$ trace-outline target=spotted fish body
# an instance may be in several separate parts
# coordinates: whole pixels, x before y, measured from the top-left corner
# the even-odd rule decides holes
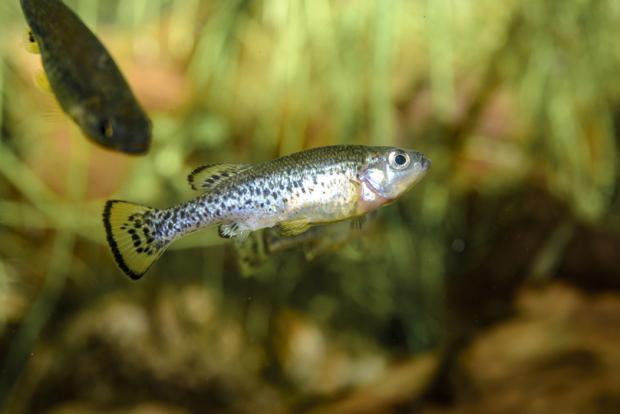
[[[159,210],[117,200],[108,201],[104,210],[104,223],[109,244],[116,260],[122,270],[134,279],[140,278],[171,242],[194,231],[218,223],[221,237],[242,237],[250,231],[276,226],[283,235],[294,235],[302,233],[314,224],[336,222],[362,216],[394,200],[419,181],[430,165],[430,161],[418,152],[391,147],[347,146],[329,146],[297,153],[257,165],[212,165],[199,168],[190,175],[189,180],[193,188],[206,191],[200,197],[171,208]]]
[[[151,122],[134,96],[128,84],[109,53],[95,35],[84,24],[77,15],[60,0],[20,0],[23,12],[30,28],[29,40],[31,51],[40,53],[43,66],[49,86],[64,112],[75,121],[87,137],[106,148],[130,154],[142,154],[148,150],[151,138]]]

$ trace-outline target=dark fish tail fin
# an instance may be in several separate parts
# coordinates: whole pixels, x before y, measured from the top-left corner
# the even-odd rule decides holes
[[[103,221],[108,242],[114,258],[120,269],[133,280],[139,279],[163,253],[170,242],[158,238],[154,225],[157,220],[156,209],[120,200],[108,200],[105,205],[103,213]]]

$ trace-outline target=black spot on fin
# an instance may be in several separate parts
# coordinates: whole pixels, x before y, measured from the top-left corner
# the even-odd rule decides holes
[[[238,234],[239,228],[239,227],[237,223],[228,223],[226,224],[221,224],[218,228],[218,233],[220,237],[225,238],[231,238]]]
[[[225,238],[233,238],[233,237],[244,240],[248,236],[249,232],[248,230],[244,230],[240,229],[239,224],[234,222],[232,223],[221,224],[218,228],[218,232],[220,237]]]
[[[103,221],[108,243],[114,258],[121,270],[132,279],[136,280],[140,278],[160,256],[167,246],[167,242],[163,242],[154,236],[154,230],[146,223],[151,221],[150,217],[156,210],[145,206],[118,200],[111,200],[106,203],[103,213]]]
[[[27,51],[34,54],[40,54],[40,51],[37,40],[35,38],[33,32],[29,29],[27,29],[25,33],[24,39],[24,43]]]
[[[210,190],[216,187],[220,183],[225,180],[251,168],[253,166],[249,164],[209,164],[197,168],[188,175],[188,181],[192,189],[200,191],[201,190]]]

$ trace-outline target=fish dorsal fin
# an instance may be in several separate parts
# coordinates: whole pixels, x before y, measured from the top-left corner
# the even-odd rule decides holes
[[[212,189],[223,181],[240,173],[252,167],[250,164],[209,164],[197,168],[188,175],[188,181],[192,189],[199,191]]]

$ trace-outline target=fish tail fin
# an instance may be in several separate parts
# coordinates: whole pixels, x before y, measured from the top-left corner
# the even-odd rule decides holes
[[[156,209],[141,205],[119,200],[108,200],[105,205],[103,213],[103,221],[109,246],[116,262],[120,269],[133,280],[139,279],[163,253],[170,241],[159,238],[153,225],[157,220]]]

